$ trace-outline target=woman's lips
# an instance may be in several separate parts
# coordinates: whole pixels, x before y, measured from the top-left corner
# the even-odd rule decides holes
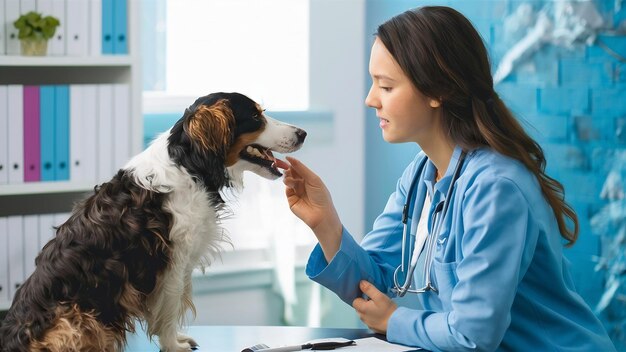
[[[384,128],[389,124],[389,120],[387,120],[383,118],[379,118],[380,122],[379,124],[380,128]]]

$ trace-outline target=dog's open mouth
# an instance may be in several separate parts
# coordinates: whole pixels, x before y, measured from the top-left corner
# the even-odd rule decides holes
[[[266,168],[272,173],[278,176],[282,176],[282,174],[277,168],[275,163],[277,159],[273,154],[271,149],[257,144],[251,144],[246,147],[242,150],[240,154],[241,158],[252,163],[259,165]]]

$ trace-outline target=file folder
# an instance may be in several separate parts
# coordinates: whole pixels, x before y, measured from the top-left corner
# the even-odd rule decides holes
[[[23,163],[24,159],[23,148],[23,85],[8,85],[8,117],[9,121],[8,132],[9,162],[8,179],[10,184],[14,184],[23,183],[24,179]]]
[[[131,129],[130,106],[130,89],[128,84],[114,84],[114,91],[113,116],[114,146],[114,171],[124,166],[130,157],[130,153],[131,137],[130,133]]]
[[[101,13],[102,17],[102,37],[101,41],[102,45],[102,54],[113,54],[114,52],[113,38],[114,16],[114,5],[113,0],[101,0],[102,5],[102,9]]]
[[[102,84],[98,86],[98,108],[97,131],[98,136],[97,163],[97,182],[107,182],[111,177],[114,169],[113,148],[113,118],[112,114],[113,96],[113,84]]]
[[[9,55],[20,55],[20,42],[18,36],[18,30],[13,26],[13,22],[19,18],[20,14],[20,0],[5,0],[5,8],[3,21],[4,25],[5,36],[6,54]]]
[[[40,168],[41,163],[40,150],[40,91],[39,86],[23,86],[23,99],[24,105],[23,109],[24,115],[24,127],[23,131],[24,137],[23,141],[24,159],[24,182],[37,182],[41,181]]]
[[[55,105],[55,87],[51,85],[40,86],[40,133],[41,181],[55,181]]]
[[[27,278],[35,271],[35,259],[39,252],[39,232],[38,215],[27,215],[23,217],[24,235],[24,277]]]
[[[0,302],[5,301],[9,301],[9,275],[8,252],[8,223],[6,217],[0,217]]]
[[[5,0],[0,0],[0,55],[5,55],[6,53],[6,31],[4,23],[5,19]],[[2,299],[1,294],[0,292],[0,300]]]
[[[8,135],[9,131],[8,106],[8,87],[5,85],[0,85],[0,185],[8,184],[9,155],[9,144]],[[2,0],[0,0],[0,5],[2,5]]]
[[[84,56],[88,55],[88,50],[89,26],[88,22],[89,14],[89,4],[87,0],[66,0],[66,10],[65,15],[67,23],[66,29],[67,55],[70,56]]]
[[[113,54],[128,54],[127,35],[127,0],[113,0],[113,35],[114,39],[113,44]]]
[[[40,214],[38,223],[39,233],[38,237],[39,241],[39,246],[40,250],[54,237],[55,233],[54,227],[55,221],[54,214]]]
[[[54,117],[55,121],[55,125],[54,130],[55,134],[54,143],[55,147],[54,150],[55,154],[54,159],[54,172],[55,180],[60,181],[69,180],[69,159],[70,147],[69,132],[70,128],[69,113],[69,86],[65,85],[55,86],[55,113]]]
[[[52,2],[52,15],[60,20],[60,25],[56,29],[54,37],[49,40],[48,45],[48,54],[52,56],[62,56],[66,55],[66,35],[67,25],[65,13],[65,9],[66,5],[65,0],[48,0]]]
[[[8,216],[8,243],[7,247],[8,249],[9,269],[9,298],[11,301],[14,296],[15,292],[24,281],[24,249],[23,220],[22,216]]]
[[[97,180],[96,174],[97,148],[98,137],[97,132],[97,85],[70,85],[70,180],[77,182],[82,182],[95,183]]]
[[[102,43],[103,39],[102,22],[102,4],[101,0],[89,0],[89,54],[92,56],[97,56],[102,55]]]

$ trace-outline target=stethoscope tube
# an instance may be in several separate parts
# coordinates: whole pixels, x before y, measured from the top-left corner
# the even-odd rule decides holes
[[[428,235],[425,245],[422,250],[426,250],[426,257],[424,263],[424,273],[426,281],[426,286],[420,289],[410,290],[411,283],[416,266],[416,264],[410,263],[403,285],[400,286],[397,281],[397,276],[399,269],[404,273],[404,268],[406,253],[406,239],[408,231],[408,218],[410,203],[416,188],[420,176],[423,172],[427,157],[422,161],[410,186],[407,196],[407,200],[403,208],[402,218],[403,228],[401,257],[401,264],[394,272],[394,286],[397,296],[402,297],[408,292],[421,293],[431,290],[437,293],[437,289],[431,284],[430,275],[434,251],[434,243],[439,234],[444,219],[448,210],[454,186],[460,174],[467,153],[462,151],[453,173],[452,180],[448,189],[443,203],[438,204],[432,216],[436,217],[433,222],[433,231]],[[439,206],[442,207],[440,216],[436,216]]]

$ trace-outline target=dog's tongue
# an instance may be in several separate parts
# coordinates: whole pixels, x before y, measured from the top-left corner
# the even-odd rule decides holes
[[[274,167],[286,170],[287,169],[290,167],[290,164],[280,159],[276,158],[273,165]]]

